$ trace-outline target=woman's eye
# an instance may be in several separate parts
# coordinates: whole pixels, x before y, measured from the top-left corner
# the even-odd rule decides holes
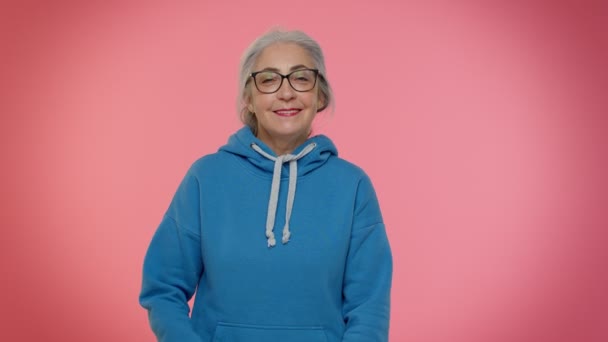
[[[277,79],[277,77],[273,74],[259,74],[258,77],[259,82],[262,83],[271,83],[276,81]]]
[[[292,75],[292,80],[294,80],[300,82],[306,82],[310,80],[310,76],[303,72],[300,73],[296,73]]]

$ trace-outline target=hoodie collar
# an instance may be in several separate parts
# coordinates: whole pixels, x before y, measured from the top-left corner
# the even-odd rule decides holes
[[[273,157],[279,157],[268,146],[254,135],[248,126],[244,126],[231,136],[228,140],[227,144],[221,147],[220,151],[228,152],[239,157],[246,162],[245,165],[251,167],[251,170],[260,175],[271,178],[274,172],[275,162],[263,156],[252,148],[252,144],[259,146],[261,150]],[[310,138],[297,148],[290,154],[297,155],[308,145],[314,142],[316,145],[315,149],[301,158],[298,162],[298,177],[308,174],[324,164],[331,156],[337,156],[338,152],[332,141],[324,135],[317,135]],[[288,178],[288,164],[284,164],[281,178]]]

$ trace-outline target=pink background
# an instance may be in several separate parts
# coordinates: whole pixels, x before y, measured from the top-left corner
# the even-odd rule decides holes
[[[15,1],[0,8],[1,220],[0,341],[153,341],[145,312],[138,304],[142,261],[147,245],[186,169],[197,157],[216,151],[239,126],[235,106],[238,61],[243,50],[257,36],[276,24],[305,30],[323,45],[337,101],[336,114],[319,119],[316,130],[333,138],[343,157],[363,167],[372,177],[380,199],[394,253],[391,341],[608,341],[608,169],[608,23],[608,9],[600,2],[549,2],[535,6],[466,1],[457,4],[390,1],[334,2],[313,0],[295,4],[282,1],[221,1],[164,2],[112,1],[97,5],[60,1]]]

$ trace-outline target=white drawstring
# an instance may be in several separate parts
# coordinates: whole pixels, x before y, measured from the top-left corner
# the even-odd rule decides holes
[[[297,176],[297,161],[312,151],[316,147],[316,143],[311,143],[296,155],[287,154],[275,157],[265,152],[257,144],[250,144],[253,149],[265,157],[275,162],[267,215],[266,228],[265,233],[268,240],[268,247],[273,247],[277,244],[273,231],[274,227],[279,191],[282,166],[284,162],[289,162],[290,171],[285,220],[285,225],[283,229],[282,242],[284,245],[289,241],[291,234],[289,224],[296,192]]]

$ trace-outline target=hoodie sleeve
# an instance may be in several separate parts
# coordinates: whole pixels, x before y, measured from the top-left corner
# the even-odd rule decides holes
[[[193,296],[203,268],[201,252],[200,233],[199,185],[197,179],[189,172],[181,183],[148,248],[144,261],[142,287],[139,300],[141,305],[148,310],[149,323],[158,340],[162,342],[200,342],[201,338],[194,330],[189,317],[190,309],[188,302]]]
[[[357,194],[351,238],[344,277],[343,294],[343,315],[346,325],[343,342],[359,341],[388,341],[389,320],[390,312],[390,292],[392,277],[392,257],[377,198],[370,180],[366,175],[359,183]]]

